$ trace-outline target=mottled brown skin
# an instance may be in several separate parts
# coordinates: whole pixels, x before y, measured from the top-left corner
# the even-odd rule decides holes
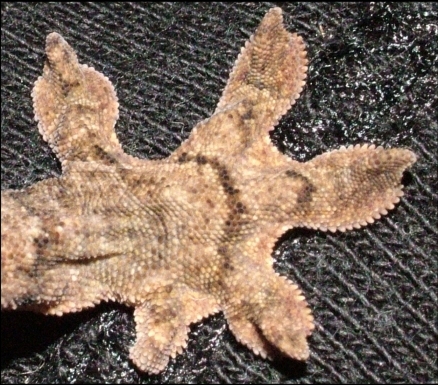
[[[271,144],[268,133],[298,97],[305,83],[307,58],[302,38],[284,30],[280,8],[269,11],[239,56],[214,115],[198,124],[187,141],[167,159],[155,161],[137,159],[122,152],[114,130],[118,114],[118,104],[114,88],[108,79],[94,69],[78,63],[76,54],[60,35],[51,32],[46,43],[47,60],[42,77],[37,80],[33,93],[34,107],[39,129],[62,163],[62,176],[42,181],[26,189],[2,191],[1,214],[2,260],[2,309],[20,308],[59,315],[92,306],[103,300],[119,301],[135,308],[137,339],[130,352],[131,358],[140,369],[152,373],[163,371],[169,359],[182,351],[186,344],[189,324],[222,310],[235,337],[262,357],[271,357],[278,351],[294,359],[305,360],[310,355],[306,339],[314,327],[311,312],[298,287],[273,271],[271,254],[274,243],[288,228],[303,227],[333,231],[359,228],[387,213],[402,196],[400,181],[404,170],[415,162],[415,155],[407,149],[384,149],[366,145],[344,148],[321,155],[306,163],[300,163],[283,155]]]

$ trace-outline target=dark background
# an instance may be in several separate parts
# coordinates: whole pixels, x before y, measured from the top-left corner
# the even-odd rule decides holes
[[[134,338],[133,310],[110,302],[87,311],[58,318],[23,312],[1,313],[1,381],[5,383],[22,382],[261,382],[437,382],[437,155],[437,101],[438,7],[436,3],[374,4],[282,4],[287,29],[305,37],[310,61],[308,82],[298,103],[282,120],[272,136],[274,143],[284,152],[302,161],[342,145],[362,143],[412,148],[419,160],[404,177],[406,196],[393,212],[371,226],[344,234],[294,229],[281,238],[274,253],[276,270],[299,284],[314,311],[317,327],[309,341],[312,355],[306,364],[287,360],[271,362],[261,359],[234,340],[221,313],[192,326],[187,350],[170,363],[160,376],[150,376],[136,370],[128,358],[128,349]],[[121,105],[116,131],[127,153],[152,160],[168,156],[189,134],[194,124],[212,114],[239,50],[272,4],[29,4],[1,3],[1,175],[2,189],[28,186],[39,180],[60,175],[60,164],[38,133],[32,110],[31,89],[43,69],[45,36],[52,31],[60,32],[78,53],[80,61],[104,73],[115,85]]]

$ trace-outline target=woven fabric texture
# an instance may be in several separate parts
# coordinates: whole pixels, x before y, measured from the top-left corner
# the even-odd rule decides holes
[[[137,371],[127,356],[135,335],[132,309],[108,302],[93,309],[57,318],[24,312],[3,312],[1,316],[1,383],[101,382],[148,383],[171,382],[267,382],[408,383],[437,382],[437,230],[437,151],[438,7],[436,3],[330,3],[282,4],[287,30],[301,34],[306,42],[310,61],[308,82],[300,99],[271,135],[279,150],[303,162],[321,153],[347,144],[368,143],[396,147],[410,147],[418,156],[418,161],[404,178],[406,196],[393,212],[373,225],[347,233],[328,233],[299,229],[288,232],[279,241],[273,254],[277,271],[299,284],[310,304],[317,324],[310,340],[311,356],[307,364],[289,360],[265,361],[235,341],[221,313],[192,326],[187,349],[155,377]],[[31,94],[33,83],[43,71],[45,35],[56,30],[77,50],[80,61],[104,73],[115,85],[121,105],[116,131],[126,153],[148,159],[158,159],[169,155],[188,137],[193,126],[212,113],[241,47],[273,3],[241,4],[57,3],[1,3],[1,189],[23,187],[61,173],[60,163],[38,133],[33,117]]]

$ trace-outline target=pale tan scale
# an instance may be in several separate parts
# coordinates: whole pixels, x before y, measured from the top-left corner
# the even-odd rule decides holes
[[[297,162],[280,153],[271,143],[268,135],[280,118],[296,101],[305,84],[308,61],[303,38],[284,29],[281,9],[273,8],[264,17],[255,33],[241,50],[213,116],[199,123],[190,136],[169,158],[158,161],[137,159],[123,152],[114,130],[118,115],[118,101],[111,81],[91,67],[79,63],[75,52],[58,33],[49,33],[46,43],[47,63],[32,92],[35,114],[40,132],[62,162],[63,176],[40,182],[26,189],[2,191],[1,202],[1,301],[3,309],[25,309],[56,315],[78,311],[106,300],[118,301],[135,308],[136,340],[129,355],[137,367],[150,373],[158,373],[187,346],[188,326],[215,312],[223,311],[233,335],[261,357],[272,358],[279,353],[294,359],[305,360],[309,355],[307,339],[314,329],[313,317],[301,289],[273,270],[272,250],[278,238],[287,230],[298,226],[331,231],[345,231],[372,223],[393,208],[403,194],[400,182],[404,170],[415,162],[415,155],[407,149],[385,149],[368,144],[345,147],[318,156],[306,163]]]

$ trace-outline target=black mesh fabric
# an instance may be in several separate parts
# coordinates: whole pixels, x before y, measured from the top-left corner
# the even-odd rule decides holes
[[[133,309],[107,302],[90,310],[57,318],[24,312],[1,313],[1,383],[34,382],[123,382],[127,383],[190,382],[342,382],[392,382],[407,383],[437,382],[437,151],[438,7],[436,3],[328,3],[282,4],[287,30],[300,33],[306,41],[310,62],[308,82],[298,103],[281,121],[271,138],[281,151],[302,161],[338,146],[368,142],[376,145],[410,147],[418,156],[418,161],[404,179],[406,196],[393,212],[371,226],[343,234],[294,229],[280,239],[274,252],[275,269],[300,285],[314,312],[317,328],[309,340],[312,355],[306,364],[290,360],[264,361],[235,341],[221,313],[192,326],[186,351],[170,362],[163,374],[152,376],[137,371],[128,358],[128,350],[134,339]],[[149,160],[168,156],[188,137],[194,124],[212,114],[239,50],[272,4],[188,4],[159,4],[1,3],[1,189],[23,187],[60,174],[60,163],[38,133],[33,117],[31,94],[33,83],[43,71],[45,35],[54,30],[62,34],[78,53],[81,62],[91,65],[108,76],[116,87],[121,106],[116,131],[126,152]]]

